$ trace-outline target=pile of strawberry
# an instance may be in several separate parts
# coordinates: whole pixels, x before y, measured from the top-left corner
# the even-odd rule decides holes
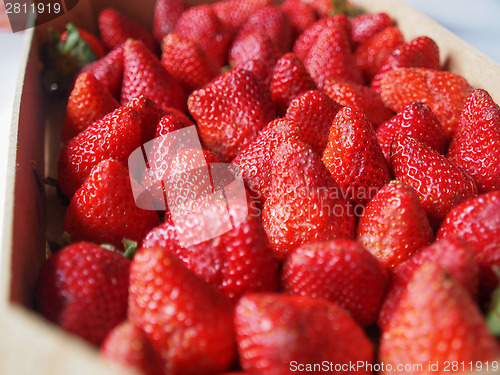
[[[485,90],[471,88],[464,77],[441,69],[437,44],[425,35],[406,42],[399,28],[387,14],[333,15],[337,9],[330,0],[286,0],[279,6],[267,0],[229,0],[187,8],[178,0],[156,0],[152,33],[114,9],[103,9],[98,18],[100,38],[72,27],[72,36],[62,38],[89,49],[95,61],[85,65],[73,83],[61,136],[64,145],[59,158],[59,187],[68,202],[63,228],[71,242],[46,260],[42,267],[35,292],[38,310],[50,320],[101,348],[102,356],[149,374],[288,374],[293,372],[336,373],[440,373],[498,369],[500,346],[490,330],[498,331],[500,248],[500,108]],[[167,141],[144,150],[149,172],[136,178],[138,184],[151,179],[161,197],[166,194],[165,176],[197,169],[200,161],[229,163],[245,182],[248,200],[209,210],[209,222],[187,215],[181,225],[196,234],[206,225],[217,227],[229,211],[233,218],[244,213],[244,221],[218,237],[185,247],[168,210],[141,209],[133,197],[128,160],[131,153],[147,142],[195,125],[204,151],[186,149],[170,160]],[[181,197],[188,198],[194,186],[207,185],[196,172],[167,185]]]

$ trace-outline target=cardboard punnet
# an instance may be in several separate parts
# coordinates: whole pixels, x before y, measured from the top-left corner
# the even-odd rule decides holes
[[[47,24],[25,31],[25,42],[11,125],[4,217],[0,270],[0,374],[10,375],[31,374],[126,374],[123,369],[118,370],[98,358],[98,352],[79,339],[65,333],[33,311],[33,288],[40,266],[46,255],[46,236],[58,232],[54,223],[60,223],[61,211],[55,203],[53,191],[45,187],[43,181],[46,176],[55,177],[55,168],[59,147],[58,122],[62,118],[60,107],[44,98],[40,84],[40,70],[39,49],[42,42],[47,39]],[[385,11],[395,19],[403,32],[406,40],[422,35],[431,36],[439,46],[443,64],[447,69],[465,76],[472,86],[488,90],[495,100],[500,104],[500,65],[482,54],[427,17],[397,0],[353,0],[367,11]],[[113,6],[144,25],[150,27],[153,11],[154,0],[131,1],[109,0],[80,0],[75,8],[49,25],[57,30],[62,30],[67,22],[71,21],[80,26],[96,31],[97,13],[106,6]]]

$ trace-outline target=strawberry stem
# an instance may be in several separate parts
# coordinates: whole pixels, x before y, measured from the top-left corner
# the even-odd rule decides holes
[[[132,259],[139,248],[137,242],[132,240],[126,239],[125,240],[124,238],[123,243],[125,250],[123,255],[127,258],[131,260],[133,260]]]
[[[500,284],[493,292],[491,296],[491,302],[489,310],[486,316],[486,323],[494,336],[500,336]],[[494,270],[500,282],[500,268],[495,268]]]

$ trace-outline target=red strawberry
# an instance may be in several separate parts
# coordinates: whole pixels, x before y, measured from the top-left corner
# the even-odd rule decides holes
[[[313,8],[308,3],[301,0],[285,0],[281,5],[281,9],[288,18],[293,32],[293,41],[303,32],[316,21],[316,16]]]
[[[62,150],[59,157],[58,172],[60,189],[66,197],[70,198],[83,183],[94,166],[106,159],[113,158],[125,165],[131,152],[141,145],[142,135],[140,116],[131,108],[122,106],[95,122],[82,132],[68,142]]]
[[[119,46],[102,58],[87,65],[80,71],[82,72],[91,73],[99,81],[103,87],[107,88],[114,97],[119,97],[123,75],[123,50],[122,46]]]
[[[271,4],[271,0],[224,0],[213,3],[212,8],[214,12],[220,20],[226,29],[227,28],[232,35],[236,34],[250,16],[259,9]]]
[[[72,198],[65,214],[63,225],[63,230],[69,234],[72,241],[84,240],[99,243],[109,243],[123,250],[123,239],[134,240],[139,243],[153,227],[159,225],[159,218],[156,212],[143,210],[136,205],[132,191],[129,173],[123,165],[113,159],[109,159],[98,164],[93,168],[85,182]]]
[[[135,111],[139,116],[141,120],[140,124],[141,132],[141,145],[149,141],[154,138],[157,126],[164,113],[164,109],[159,108],[152,100],[142,95],[132,99],[127,105],[127,106]]]
[[[144,331],[129,321],[126,320],[114,328],[107,336],[101,347],[100,353],[102,357],[116,364],[121,365],[127,368],[132,368],[140,372],[144,375],[164,375],[162,363],[155,352],[153,347],[148,337]]]
[[[98,56],[104,55],[104,50],[99,40],[91,34],[87,34],[87,39],[83,38],[76,26],[71,23],[67,24],[67,31],[61,35],[53,30],[50,30],[51,41],[41,44],[40,53],[40,57],[44,67],[41,77],[41,82],[45,91],[54,94],[62,94],[66,96],[73,86],[75,77],[84,66],[96,61]]]
[[[326,145],[327,136],[332,120],[339,108],[326,94],[317,90],[306,92],[306,93],[292,100],[288,111],[284,119],[278,119],[271,122],[261,131],[257,138],[232,161],[233,165],[238,168],[251,196],[263,204],[267,198],[271,184],[272,168],[275,158],[275,154],[279,146],[294,138],[309,144],[319,155]]]
[[[325,30],[329,28],[336,28],[340,30],[345,34],[345,38],[350,42],[351,28],[351,24],[349,18],[344,15],[336,15],[334,16],[320,19],[307,28],[296,40],[293,47],[293,51],[300,60],[305,61],[310,50],[316,42],[320,34]]]
[[[424,247],[430,244],[434,238],[427,216],[414,189],[404,182],[393,180],[381,189],[367,205],[359,220],[357,228],[356,239],[380,260],[389,271],[396,266],[410,257]]]
[[[96,58],[99,59],[103,57],[106,53],[105,47],[99,39],[95,35],[84,29],[76,27],[71,23],[66,25],[66,29],[60,36],[61,42],[65,43],[68,37],[73,38],[81,38],[89,47],[95,55]]]
[[[222,67],[226,63],[228,50],[231,39],[231,33],[221,22],[210,5],[204,4],[195,6],[185,10],[180,17],[177,22],[174,32],[197,43],[205,52],[208,58],[213,60],[218,67]]]
[[[390,150],[392,141],[396,134],[401,133],[413,138],[427,145],[441,154],[444,154],[447,142],[443,127],[428,105],[420,102],[413,102],[404,107],[401,111],[390,120],[379,126],[376,131],[378,142],[388,163],[390,164]]]
[[[439,49],[436,43],[430,38],[426,36],[420,36],[405,43],[396,48],[387,59],[385,63],[371,82],[371,86],[376,92],[380,93],[380,80],[384,73],[390,70],[396,69],[404,67],[407,68],[411,67],[424,68],[436,70],[440,70],[440,66]]]
[[[369,87],[351,82],[347,82],[337,79],[332,79],[324,84],[324,91],[334,100],[342,106],[356,106],[364,113],[375,129],[382,123],[388,120],[393,116],[393,112],[387,108],[386,108],[379,95],[369,88]]]
[[[273,75],[270,88],[273,100],[278,113],[284,114],[292,99],[308,91],[317,89],[316,85],[304,66],[301,60],[297,58],[295,54],[289,53],[284,55],[279,59],[274,67]]]
[[[359,243],[351,240],[335,240],[333,241],[310,243],[300,246],[291,253],[285,261],[282,272],[282,282],[284,293],[296,294],[329,300],[346,309],[361,326],[369,326],[375,322],[384,299],[388,283],[388,275],[381,263]]]
[[[401,111],[407,105],[415,101],[420,101],[428,104],[441,122],[448,138],[452,137],[458,124],[460,115],[465,101],[471,90],[470,86],[466,80],[461,76],[450,72],[421,68],[401,68],[390,70],[382,74],[380,82],[381,97],[387,107],[396,112]]]
[[[258,201],[263,205],[268,196],[271,183],[271,179],[272,167],[276,151],[281,144],[288,141],[298,130],[299,125],[297,123],[282,119],[277,119],[272,121],[261,131],[256,139],[251,143],[238,155],[231,162],[234,167],[241,175],[245,183],[250,196]]]
[[[286,112],[285,119],[290,120],[298,124],[298,135],[301,140],[309,144],[315,152],[321,155],[326,147],[331,125],[335,116],[342,107],[322,91],[318,90],[313,90],[304,93],[294,98],[290,103]]]
[[[452,361],[467,364],[473,364],[495,360],[500,357],[500,348],[497,342],[488,329],[481,314],[468,294],[456,281],[445,273],[442,268],[434,264],[424,264],[414,272],[392,318],[382,334],[379,354],[381,362],[392,364],[394,369],[397,365],[413,364],[404,370],[406,374],[433,374],[430,364],[437,364],[441,373],[443,364]],[[394,374],[394,371],[386,370],[384,374]],[[454,373],[464,373],[459,367]]]
[[[107,89],[103,88],[97,79],[91,73],[81,73],[77,78],[73,89],[69,97],[66,109],[66,115],[61,132],[61,139],[64,144],[84,130],[93,123],[119,107],[119,103],[112,96]]]
[[[377,140],[372,126],[368,121],[365,115],[356,107],[344,107],[338,112],[333,121],[330,131],[328,144],[322,156],[323,162],[339,185],[346,197],[356,206],[364,206],[376,194],[377,190],[390,181],[390,173]]]
[[[130,270],[130,287],[128,319],[144,330],[162,359],[165,373],[216,374],[228,371],[235,357],[235,345],[233,319],[233,309],[230,301],[188,270],[176,256],[168,251],[160,248],[143,248],[134,256]]]
[[[366,13],[354,17],[351,19],[352,29],[352,38],[353,42],[359,45],[367,41],[371,37],[375,35],[379,32],[394,24],[393,20],[391,18],[388,14],[384,13]]]
[[[272,170],[272,182],[269,194],[264,206],[262,217],[263,224],[275,252],[278,257],[282,259],[296,247],[308,242],[327,240],[338,238],[353,238],[354,226],[354,215],[349,209],[347,202],[343,197],[339,187],[321,161],[320,156],[316,154],[305,144],[292,138],[277,149]]]
[[[269,88],[271,84],[272,75],[273,75],[274,62],[267,60],[249,60],[240,66],[243,69],[251,72],[259,78],[263,82],[265,86]]]
[[[235,301],[248,292],[266,291],[276,291],[278,284],[278,263],[273,254],[260,220],[257,216],[250,214],[240,223],[218,237],[193,245],[181,246],[177,233],[179,229],[178,220],[164,223],[150,232],[146,237],[143,243],[143,247],[162,247],[173,253],[196,275],[219,290],[231,300]],[[220,217],[225,213],[214,210],[212,218],[215,222],[223,223]],[[195,225],[199,224],[195,219],[182,222],[183,227],[191,224]],[[246,207],[234,205],[229,210],[242,212]]]
[[[182,0],[155,0],[155,3],[153,17],[153,30],[152,28],[153,35],[158,43],[161,44],[165,35],[174,32],[177,21],[181,16],[185,9],[184,4]]]
[[[170,132],[194,125],[194,124],[186,115],[179,111],[173,108],[168,108],[165,115],[159,120],[156,130],[155,137],[159,137],[165,135]]]
[[[363,80],[360,70],[356,67],[350,45],[350,41],[344,29],[335,22],[331,27],[325,27],[323,31],[318,35],[315,42],[310,49],[309,52],[304,60],[304,64],[319,88],[323,88],[330,79],[338,78],[360,84],[362,84]]]
[[[136,39],[142,41],[149,50],[156,53],[158,49],[158,45],[152,35],[141,25],[137,23],[114,8],[106,8],[99,13],[98,22],[99,29],[102,40],[109,50],[116,48],[129,39]]]
[[[168,205],[176,202],[170,202],[170,200],[184,199],[177,204],[184,204],[187,199],[194,200],[198,199],[201,193],[208,194],[213,193],[213,184],[208,169],[208,164],[220,162],[212,152],[202,150],[196,132],[191,132],[194,127],[181,132],[174,132],[184,127],[178,116],[162,118],[157,129],[157,135],[155,139],[144,147],[143,154],[139,154],[139,162],[134,157],[129,159],[129,169],[134,173],[133,178],[141,183],[141,190],[137,189],[138,203],[139,207],[161,211],[167,211],[167,218],[169,218]],[[189,149],[184,147],[198,147],[198,149]],[[198,144],[193,144],[192,136]],[[143,156],[147,156],[146,162]]]
[[[259,30],[251,31],[246,31],[242,30],[236,37],[230,48],[228,60],[231,66],[240,68],[247,62],[255,60],[263,61],[267,65],[273,66],[279,57],[279,52],[267,34]]]
[[[44,317],[95,345],[100,345],[110,330],[126,318],[129,278],[129,269],[130,261],[122,255],[94,244],[86,242],[80,242],[68,246],[51,256],[43,263],[36,283],[35,296],[37,308]]]
[[[270,92],[258,78],[250,72],[235,68],[221,75],[202,88],[193,92],[188,99],[188,109],[198,124],[201,138],[206,147],[217,155],[223,161],[230,161],[243,149],[255,139],[262,128],[275,117]]]
[[[164,37],[162,44],[162,50],[161,63],[170,74],[183,85],[185,91],[189,93],[205,85],[218,74],[218,70],[213,61],[208,59],[202,48],[195,42],[174,33],[170,33]]]
[[[172,77],[153,53],[146,48],[144,44],[136,40],[128,40],[124,45],[124,74],[121,95],[121,100],[122,104],[126,104],[135,97],[142,95],[147,96],[159,106],[164,108],[169,107],[173,107],[182,111],[186,108],[185,99],[185,94],[179,82]]]
[[[451,160],[468,172],[477,184],[479,192],[486,192],[496,190],[500,190],[500,167],[498,162],[500,159],[500,108],[486,91],[480,89],[472,92],[465,103],[457,131],[452,140],[447,156]]]
[[[267,35],[274,46],[281,54],[288,52],[292,46],[292,29],[289,20],[279,7],[275,5],[268,5],[259,9],[258,9],[250,16],[239,32],[244,34],[254,31],[259,31]]]
[[[250,294],[240,299],[235,312],[235,321],[240,362],[243,369],[249,373],[284,375],[297,371],[304,374],[306,365],[326,363],[325,373],[333,375],[335,366],[344,368],[359,361],[372,365],[374,351],[372,345],[363,331],[347,313],[335,304],[324,300],[301,296],[291,296],[279,294]],[[361,369],[358,372],[342,371],[346,373],[369,374],[369,370]]]
[[[479,283],[480,299],[482,303],[487,303],[491,293],[499,284],[499,280],[495,270],[500,264],[499,256],[500,252],[500,191],[493,191],[479,196],[462,203],[451,210],[445,219],[437,234],[437,239],[455,237],[460,237],[466,240],[472,247],[475,253],[475,257],[479,267]]]
[[[364,74],[366,81],[370,82],[377,73],[378,73],[394,50],[404,43],[404,37],[400,30],[397,26],[390,26],[377,33],[356,48],[354,55],[356,65]]]
[[[394,137],[391,148],[391,161],[395,177],[409,184],[415,189],[428,216],[432,227],[437,229],[448,213],[453,207],[477,195],[477,188],[471,177],[459,167],[428,146],[412,138],[399,134]]]
[[[436,241],[429,246],[424,248],[407,260],[399,264],[394,270],[392,281],[392,285],[380,312],[378,322],[379,326],[383,329],[387,326],[398,306],[400,300],[414,272],[423,264],[435,264],[440,266],[448,272],[471,296],[474,300],[477,298],[478,280],[478,268],[474,256],[474,252],[467,242],[458,238],[450,238]]]

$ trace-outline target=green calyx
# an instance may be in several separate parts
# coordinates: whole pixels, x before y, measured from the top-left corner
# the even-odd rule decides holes
[[[52,40],[42,45],[41,52],[41,56],[44,66],[44,70],[42,74],[42,84],[44,89],[51,93],[60,93],[65,94],[71,87],[75,76],[83,67],[93,61],[98,59],[90,47],[81,37],[76,26],[69,22],[66,27],[67,31],[67,35],[64,41],[61,39],[60,34],[53,30],[49,30]]]

